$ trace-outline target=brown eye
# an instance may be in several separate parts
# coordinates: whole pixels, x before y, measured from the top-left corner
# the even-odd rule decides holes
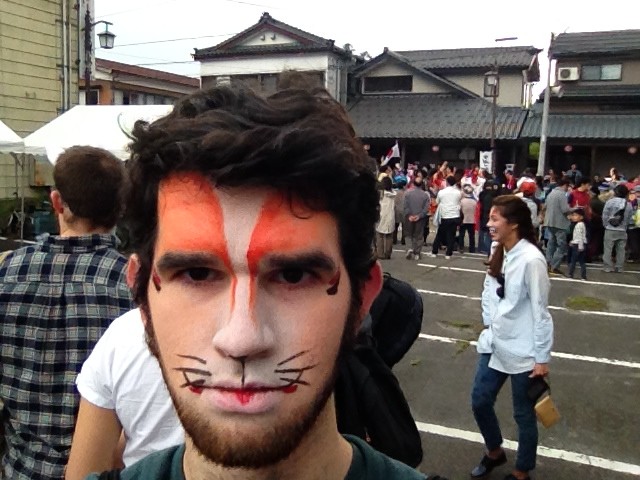
[[[195,268],[190,268],[183,271],[183,275],[185,275],[190,281],[195,282],[199,282],[208,281],[212,280],[219,279],[220,275],[216,271],[209,268],[203,267],[193,267]]]
[[[305,271],[298,269],[291,269],[289,270],[284,270],[281,272],[282,278],[286,283],[295,284],[300,282],[303,278]]]

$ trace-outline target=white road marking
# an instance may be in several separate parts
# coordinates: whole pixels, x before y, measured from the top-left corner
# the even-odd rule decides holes
[[[487,256],[483,253],[468,253],[458,256],[454,256],[452,260],[486,260]],[[587,263],[587,270],[602,270],[602,263]],[[593,282],[599,285],[613,285],[625,287],[630,285],[619,283],[615,283]],[[552,280],[563,280],[571,282],[582,282],[582,280],[576,280],[569,278],[557,278],[551,277]],[[640,275],[640,270],[625,270],[625,273],[632,273],[636,275]],[[394,249],[393,252],[406,253],[406,250],[402,250]],[[632,286],[629,288],[640,288],[640,287]],[[438,265],[429,265],[433,267],[438,267]],[[486,270],[479,270],[484,274]],[[439,267],[442,268],[449,268],[454,269],[450,267]],[[591,283],[589,280],[585,283]],[[475,270],[469,270],[470,272]]]
[[[483,254],[474,254],[469,253],[453,258],[463,259],[467,259],[476,260],[481,259],[483,260],[487,258],[487,256]],[[602,271],[603,267],[603,263],[586,263],[587,270],[598,270]],[[626,271],[623,273],[640,274],[640,271],[636,271],[624,270]]]
[[[597,363],[616,366],[620,366],[629,368],[640,369],[640,362],[634,362],[612,359],[581,355],[558,352],[551,352],[552,357],[559,358]],[[466,340],[420,333],[419,338],[426,340],[436,341],[446,343],[456,344],[460,342],[467,343],[472,346],[476,346],[478,342]]]
[[[538,446],[537,453],[539,456],[571,462],[626,474],[640,475],[640,465],[632,464],[565,450],[556,449],[543,446]],[[426,433],[467,441],[484,445],[484,441],[480,433],[460,429],[416,421],[416,425],[419,431]],[[506,448],[513,451],[517,450],[517,442],[505,439],[503,445]]]
[[[588,315],[610,317],[636,319],[640,319],[640,314],[623,313],[591,310],[581,310],[571,309],[564,307],[548,305],[548,309],[550,310],[566,312],[572,314]],[[418,292],[426,294],[472,300],[475,301],[480,301],[481,297],[470,296],[461,294],[443,292],[421,289],[417,289]]]
[[[549,277],[551,281],[572,282],[582,284],[588,284],[602,286],[609,286],[629,288],[636,289],[640,289],[640,285],[625,284],[609,282],[602,282],[561,277],[553,275]],[[486,274],[486,270],[470,269],[466,268],[445,266],[432,264],[418,263],[417,266],[428,268],[435,268],[443,270],[460,271],[465,272]]]

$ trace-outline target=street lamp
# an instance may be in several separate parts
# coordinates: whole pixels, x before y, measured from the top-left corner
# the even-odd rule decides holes
[[[499,95],[499,88],[500,80],[497,56],[491,70],[484,75],[484,81],[483,96],[487,98],[492,98],[492,108],[491,131],[490,141],[491,161],[492,167],[495,163],[496,122],[497,108],[497,99]],[[517,40],[517,37],[504,37],[495,39],[495,42],[500,42]]]
[[[496,125],[497,98],[499,95],[499,87],[500,79],[497,65],[494,64],[493,69],[490,71],[485,73],[484,82],[484,92],[483,90],[484,97],[492,98],[492,117],[491,128],[490,149],[493,151],[495,147]]]
[[[92,50],[92,37],[93,27],[101,23],[105,24],[105,30],[98,34],[100,47],[106,49],[112,49],[114,46],[115,34],[107,30],[112,23],[107,21],[102,20],[95,22],[91,22],[91,15],[88,7],[85,12],[84,29],[85,68],[84,77],[85,104],[90,104],[91,80]]]

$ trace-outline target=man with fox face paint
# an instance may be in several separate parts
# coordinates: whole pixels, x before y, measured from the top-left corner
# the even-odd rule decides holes
[[[323,90],[285,89],[266,99],[244,89],[225,87],[196,93],[177,104],[170,115],[151,124],[136,124],[130,165],[131,191],[129,221],[135,252],[129,264],[128,279],[141,310],[150,349],[156,357],[186,435],[185,444],[149,456],[121,473],[122,478],[202,479],[207,478],[376,479],[425,478],[417,472],[371,449],[364,441],[338,433],[332,394],[339,357],[352,343],[361,322],[381,287],[381,270],[371,251],[379,199],[367,157],[342,107]]]

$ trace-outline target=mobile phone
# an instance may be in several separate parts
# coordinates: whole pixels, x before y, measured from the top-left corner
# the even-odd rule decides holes
[[[527,391],[527,395],[530,400],[535,402],[547,391],[551,388],[542,376],[537,376],[530,379],[530,384]]]

